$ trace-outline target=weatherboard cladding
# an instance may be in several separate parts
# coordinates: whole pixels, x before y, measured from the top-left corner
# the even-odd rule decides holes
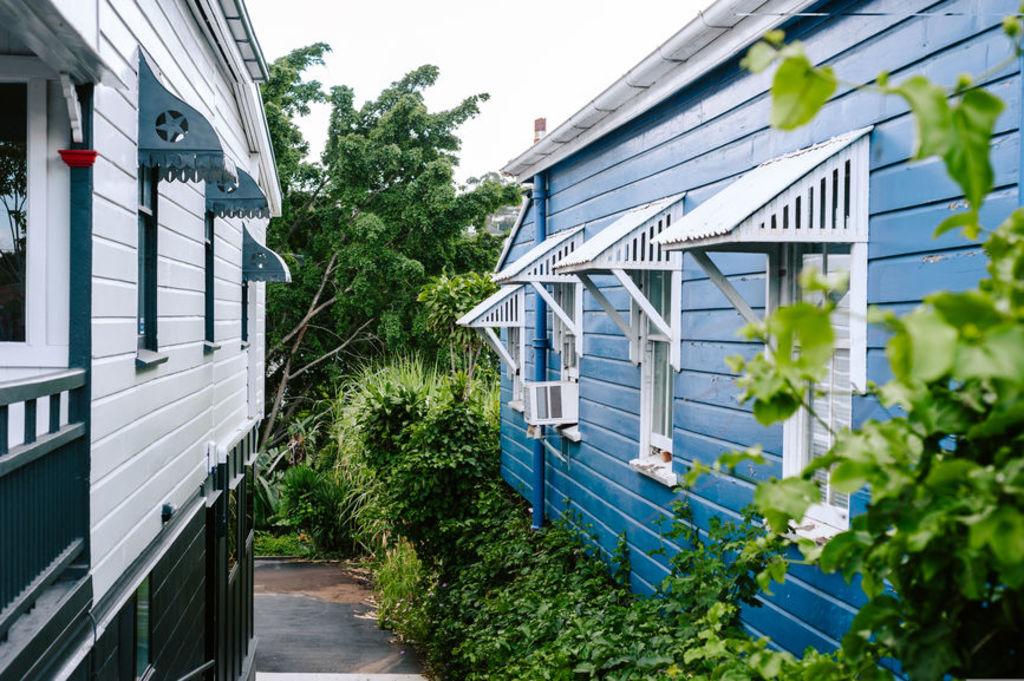
[[[870,155],[868,302],[904,312],[937,288],[965,289],[984,275],[985,260],[979,249],[953,232],[931,239],[935,224],[962,206],[958,191],[936,160],[912,163],[913,124],[901,100],[842,89],[811,124],[790,133],[768,130],[770,74],[742,74],[733,59],[666,101],[550,169],[548,231],[551,235],[584,223],[588,239],[632,208],[684,191],[687,214],[762,162],[871,124]],[[568,462],[549,456],[545,476],[547,513],[553,518],[569,507],[591,525],[604,550],[614,550],[619,532],[626,530],[631,552],[634,589],[648,593],[667,571],[664,559],[646,553],[662,544],[653,521],[671,511],[672,490],[626,467],[638,453],[640,369],[628,362],[628,341],[588,294],[584,298],[584,353],[580,360],[580,443],[567,443]],[[758,425],[748,408],[735,402],[736,388],[723,359],[731,355],[753,356],[760,348],[740,341],[741,317],[689,256],[683,256],[682,370],[674,375],[674,465],[677,473],[688,460],[712,461],[725,450],[761,442],[767,463],[742,469],[736,477],[707,478],[691,494],[694,517],[703,528],[715,514],[735,518],[752,497],[753,482],[781,473],[782,427]],[[948,85],[962,72],[983,73],[1001,61],[1009,48],[999,28],[1000,14],[1017,11],[1014,1],[984,4],[962,1],[877,0],[873,2],[823,3],[819,10],[847,12],[843,17],[796,19],[787,26],[788,37],[803,40],[813,61],[831,63],[845,81],[868,82],[884,68],[895,81],[916,72]],[[831,649],[848,627],[861,594],[836,576],[798,566],[761,608],[747,610],[743,616],[750,630],[771,635],[780,646],[799,652],[809,645]],[[1017,205],[1022,82],[1016,59],[985,82],[1008,106],[997,122],[992,154],[997,186],[981,217],[990,228]],[[512,386],[506,373],[502,381],[502,475],[530,499],[532,455],[521,414],[508,406]],[[716,253],[711,257],[755,311],[764,312],[765,256],[750,253]],[[868,379],[882,382],[890,376],[884,355],[885,335],[877,329],[868,331]],[[528,214],[513,238],[507,262],[512,262],[533,247],[532,217]],[[609,276],[593,277],[620,312],[628,311],[628,298]],[[888,415],[875,402],[857,397],[853,405],[855,422]],[[536,293],[526,293],[526,340],[531,345]],[[558,379],[559,356],[549,351],[548,378]],[[863,510],[868,498],[862,491],[851,498],[853,515]],[[528,350],[524,375],[533,375],[534,350]],[[908,14],[926,10],[937,14],[926,18]],[[882,15],[848,15],[855,11]]]
[[[136,333],[138,110],[138,45],[144,45],[151,64],[174,94],[197,109],[213,126],[228,157],[247,165],[251,158],[232,86],[183,3],[100,1],[99,7],[100,50],[105,60],[127,75],[129,89],[95,88],[95,147],[100,154],[95,165],[93,241],[93,410],[91,492],[91,561],[96,599],[101,598],[130,563],[154,540],[161,528],[159,499],[182,508],[207,476],[207,441],[223,442],[262,410],[262,343],[255,341],[247,352],[241,348],[240,336],[243,224],[262,242],[266,219],[216,218],[215,339],[222,347],[214,353],[204,354],[204,217],[206,202],[204,183],[173,181],[159,183],[158,349],[169,356],[165,364],[140,372],[135,369]],[[264,283],[251,283],[250,339],[261,338],[263,330]]]

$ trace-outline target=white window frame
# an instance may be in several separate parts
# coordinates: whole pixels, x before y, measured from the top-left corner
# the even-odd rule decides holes
[[[0,343],[2,368],[46,369],[67,367],[69,323],[69,176],[57,153],[57,149],[69,146],[70,133],[65,104],[60,95],[59,76],[34,57],[0,55],[0,83],[27,83],[27,211],[25,341]]]
[[[582,328],[583,288],[578,281],[556,283],[552,284],[551,294],[559,309],[575,322],[575,329],[567,323],[556,308],[550,305],[552,350],[560,356],[560,380],[579,381],[579,360],[582,353],[582,334],[577,334],[575,330]]]
[[[630,353],[639,363],[641,370],[639,450],[637,457],[629,462],[631,468],[669,486],[675,486],[678,480],[673,468],[673,417],[675,393],[675,374],[673,346],[678,343],[677,334],[667,335],[638,301],[643,300],[664,320],[668,319],[671,329],[678,329],[681,300],[681,270],[646,269],[633,271],[630,278],[642,294],[643,298],[631,297],[631,320]],[[655,431],[654,423],[657,410],[655,403],[657,367],[655,360],[655,343],[664,343],[667,347],[663,368],[666,373],[668,408],[667,418],[668,436]],[[649,298],[652,276],[662,277],[662,302],[654,301]]]
[[[850,284],[848,289],[849,325],[849,392],[862,391],[866,386],[867,244],[854,242],[848,247]],[[840,244],[784,244],[770,251],[768,256],[767,298],[770,311],[800,300],[801,294],[797,283],[805,255],[846,249]],[[783,477],[799,476],[810,461],[809,445],[813,417],[806,409],[802,408],[783,423]],[[813,504],[796,530],[799,535],[814,538],[826,538],[850,527],[850,498],[842,494],[841,503],[826,502]],[[834,424],[834,428],[850,427],[852,421]],[[850,399],[843,388],[837,399]]]
[[[509,355],[516,359],[516,367],[514,371],[505,363],[509,373],[512,385],[512,397],[508,405],[518,412],[524,412],[525,388],[525,383],[523,374],[526,355],[526,329],[524,325],[504,327],[504,342]]]

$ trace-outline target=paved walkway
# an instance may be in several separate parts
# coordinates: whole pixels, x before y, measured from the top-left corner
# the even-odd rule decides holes
[[[369,586],[360,576],[346,571],[337,564],[261,559],[256,561],[254,580],[256,634],[258,638],[256,659],[257,681],[425,681],[420,664],[411,646],[397,642],[391,633],[377,627]]]

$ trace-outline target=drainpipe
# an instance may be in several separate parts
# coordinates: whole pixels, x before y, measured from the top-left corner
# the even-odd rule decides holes
[[[545,503],[545,449],[543,441],[543,426],[540,426],[539,438],[533,441],[533,510],[532,529],[537,530],[543,526]],[[547,349],[549,345],[547,330],[547,305],[539,295],[535,297],[535,337],[533,341],[535,364],[534,380],[540,382],[546,380]],[[546,214],[546,194],[545,174],[539,173],[534,176],[533,189],[533,199],[535,210],[535,243],[539,244],[545,240],[547,235]]]

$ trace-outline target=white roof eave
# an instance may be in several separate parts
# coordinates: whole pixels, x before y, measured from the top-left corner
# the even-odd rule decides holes
[[[584,242],[583,246],[562,260],[555,269],[557,273],[569,273],[587,270],[593,261],[599,258],[610,248],[614,247],[620,240],[654,216],[684,199],[685,191],[633,208],[589,239]]]
[[[718,0],[580,110],[539,141],[506,164],[502,170],[522,181],[550,167],[653,107],[758,40],[768,31],[785,22],[789,16],[814,4],[818,0]]]
[[[478,304],[468,312],[457,320],[456,325],[461,326],[468,327],[475,323],[479,318],[488,312],[491,308],[505,300],[522,288],[523,284],[511,284],[507,285],[503,285],[500,289]]]
[[[699,205],[652,240],[666,250],[680,250],[693,247],[709,240],[719,240],[731,232],[747,218],[782,192],[828,159],[871,132],[874,126],[868,126],[770,160],[739,177],[723,189]]]
[[[499,272],[493,274],[491,279],[500,284],[505,284],[528,268],[551,251],[583,229],[583,225],[579,225],[573,228],[550,235],[545,241],[535,245],[526,253],[510,265]]]

